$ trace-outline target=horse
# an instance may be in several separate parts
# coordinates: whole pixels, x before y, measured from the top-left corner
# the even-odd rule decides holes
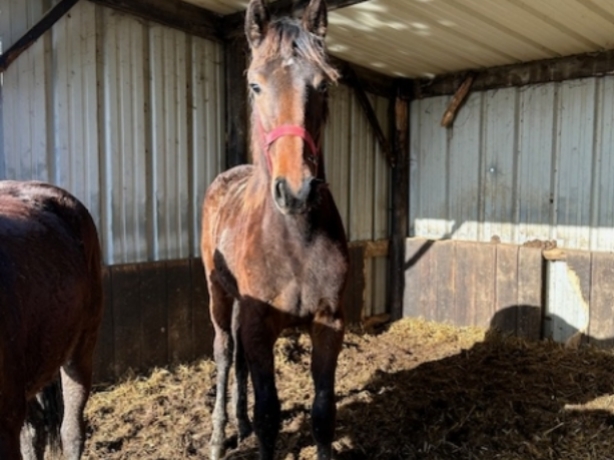
[[[61,427],[55,426],[66,460],[80,459],[84,445],[84,430],[83,411],[89,396],[92,380],[93,353],[103,313],[101,263],[101,253],[96,226],[86,207],[65,190],[42,182],[0,181],[0,458],[7,460],[21,460],[20,439],[28,439],[27,433],[22,433],[27,409],[43,403],[56,377],[60,374],[63,405]],[[43,454],[32,446],[25,445],[22,450],[25,458],[39,458]]]
[[[344,334],[344,319],[341,297],[346,282],[349,260],[345,231],[325,177],[321,143],[327,112],[327,87],[340,76],[328,61],[324,42],[327,26],[327,12],[324,0],[310,0],[301,20],[285,17],[273,19],[262,0],[250,0],[245,17],[245,31],[251,54],[247,73],[251,112],[250,145],[253,163],[232,168],[218,175],[206,191],[202,211],[201,253],[210,295],[210,314],[214,328],[214,357],[217,371],[216,399],[212,415],[211,458],[218,459],[224,455],[227,385],[230,366],[234,358],[235,375],[234,402],[239,441],[250,435],[252,428],[247,411],[247,379],[249,374],[254,390],[254,430],[258,439],[259,457],[264,460],[272,459],[280,426],[280,403],[275,384],[274,345],[283,329],[300,325],[308,327],[312,342],[311,370],[315,391],[311,414],[313,435],[319,460],[331,459],[336,417],[335,372]]]

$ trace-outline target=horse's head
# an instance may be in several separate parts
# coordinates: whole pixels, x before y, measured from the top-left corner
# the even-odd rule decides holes
[[[316,181],[324,178],[320,144],[323,126],[327,113],[327,86],[338,78],[338,73],[327,63],[324,40],[327,27],[327,12],[324,0],[311,0],[306,8],[301,21],[288,18],[271,20],[263,0],[251,0],[246,13],[245,31],[251,50],[252,57],[247,76],[253,109],[252,124],[254,151],[262,154],[255,154],[255,159],[267,173],[273,198],[278,209],[285,214],[300,213],[307,209]]]

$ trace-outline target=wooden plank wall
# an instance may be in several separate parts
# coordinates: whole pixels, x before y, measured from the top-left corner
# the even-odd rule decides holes
[[[208,296],[202,263],[199,259],[178,260],[109,266],[104,268],[105,312],[97,347],[95,361],[95,382],[100,383],[114,382],[130,369],[136,373],[146,372],[154,367],[188,362],[211,354],[213,333],[208,311]]]
[[[468,242],[452,240],[432,240],[410,237],[407,241],[406,260],[406,287],[404,301],[404,316],[422,317],[459,326],[472,326],[491,327],[526,338],[540,339],[549,328],[565,319],[546,312],[547,296],[556,299],[557,292],[548,293],[546,275],[547,264],[541,247],[523,246],[496,243]],[[589,310],[588,329],[579,332],[584,334],[585,340],[600,346],[614,347],[614,253],[571,250],[564,250],[564,256],[571,279]],[[548,321],[552,324],[544,329],[544,321]],[[561,311],[571,315],[575,312],[566,312],[563,304]]]
[[[422,317],[426,319],[461,326],[495,327],[504,331],[528,338],[540,338],[541,324],[543,272],[541,249],[511,245],[445,240],[437,241],[411,237],[407,240],[406,259],[406,285],[404,301],[404,316]]]
[[[208,311],[208,293],[201,259],[189,259],[108,266],[104,268],[105,312],[96,351],[94,376],[95,382],[101,384],[115,382],[130,370],[138,375],[155,368],[189,362],[200,358],[212,356],[213,330]],[[374,244],[365,242],[358,244],[353,244],[350,249],[350,271],[344,295],[347,323],[360,323],[364,311],[366,291],[365,267],[370,258],[382,255],[388,247],[381,242]]]

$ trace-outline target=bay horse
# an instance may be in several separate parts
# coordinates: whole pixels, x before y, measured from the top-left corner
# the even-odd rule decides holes
[[[26,407],[45,395],[45,389],[60,373],[64,408],[61,428],[57,427],[65,459],[76,460],[81,457],[84,441],[83,411],[91,389],[93,353],[102,316],[101,252],[96,228],[91,216],[83,204],[63,189],[39,182],[0,181],[0,459],[17,460],[23,458],[20,449],[20,433],[26,417]],[[29,446],[22,446],[24,458],[37,458],[41,453]]]
[[[205,194],[202,216],[201,250],[210,296],[210,313],[215,330],[214,355],[217,370],[216,399],[212,417],[211,458],[218,459],[224,455],[227,385],[230,366],[234,355],[236,383],[234,390],[236,415],[240,441],[253,430],[247,413],[247,376],[251,376],[255,399],[253,419],[261,460],[272,459],[280,426],[280,403],[275,384],[273,345],[284,328],[307,324],[312,340],[311,371],[315,389],[312,411],[312,430],[319,460],[331,459],[335,425],[335,372],[344,334],[344,321],[341,300],[348,270],[348,248],[343,224],[325,179],[321,142],[327,111],[327,87],[338,78],[338,73],[327,61],[324,39],[327,27],[327,12],[324,0],[310,0],[301,20],[285,17],[272,20],[263,0],[251,0],[246,11],[245,30],[251,54],[247,75],[251,104],[251,149],[253,164],[238,166],[218,175]]]

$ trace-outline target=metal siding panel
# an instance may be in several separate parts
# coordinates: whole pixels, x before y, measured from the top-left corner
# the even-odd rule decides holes
[[[423,100],[420,107],[419,119],[420,131],[416,173],[411,179],[419,188],[419,192],[416,198],[417,214],[415,220],[415,235],[428,238],[441,238],[451,235],[452,226],[448,220],[447,186],[448,182],[447,159],[448,155],[447,136],[447,131],[440,126],[440,119],[447,106],[449,98],[445,96]]]
[[[154,218],[157,236],[154,240],[159,245],[154,254],[157,259],[175,259],[187,257],[189,253],[189,227],[188,223],[189,201],[188,177],[187,112],[186,37],[183,33],[161,26],[153,25],[150,30],[151,42],[150,52],[152,71],[152,103],[151,107],[153,144],[152,163],[154,182],[153,192],[155,197]]]
[[[349,182],[350,178],[349,173],[350,158],[355,158],[350,153],[350,89],[344,85],[339,85],[331,89],[329,100],[329,118],[325,128],[324,145],[325,169],[330,188],[342,219],[347,234],[349,231],[348,223],[349,215]]]
[[[614,245],[614,214],[611,207],[614,202],[614,103],[614,77],[608,76],[602,80],[598,90],[599,94],[597,98],[599,105],[597,125],[598,129],[597,134],[593,173],[593,189],[592,202],[593,214],[591,218],[591,250],[611,250]]]
[[[372,239],[372,210],[374,187],[374,139],[372,129],[356,97],[352,95],[350,107],[351,112],[350,129],[350,150],[351,154],[350,167],[350,213],[348,234],[350,241],[367,240]]]
[[[372,215],[373,231],[372,240],[379,240],[389,238],[389,198],[391,186],[389,178],[390,172],[386,158],[380,148],[379,143],[375,142],[374,170],[375,180],[373,211]],[[373,281],[371,314],[386,313],[387,289],[387,270],[388,266],[386,257],[380,257],[372,259],[372,273]],[[375,96],[372,100],[380,125],[385,132],[389,124],[388,110],[389,102],[386,98]]]
[[[444,238],[454,229],[452,238],[485,241],[496,235],[504,242],[520,244],[536,239],[557,239],[560,245],[569,248],[589,250],[611,250],[614,236],[614,221],[610,209],[614,194],[611,178],[614,170],[612,127],[614,111],[608,102],[614,91],[614,77],[608,76],[598,79],[587,79],[472,94],[460,111],[448,138],[438,122],[446,104],[445,98],[431,98],[412,102],[411,140],[410,235],[431,238]],[[481,149],[480,177],[477,179],[476,152]],[[472,191],[478,181],[481,185],[477,199]],[[477,109],[479,97],[484,97],[481,115]],[[477,200],[480,204],[480,211],[477,217],[474,206]],[[477,236],[474,230],[476,222],[480,229]],[[480,130],[480,142],[475,140]]]
[[[23,53],[3,75],[3,94],[4,102],[3,127],[4,147],[3,159],[4,176],[9,179],[47,179],[45,164],[46,160],[47,140],[46,130],[47,118],[45,89],[46,85],[45,40],[46,35]]]
[[[484,94],[483,131],[484,129],[482,174],[483,196],[483,213],[480,240],[489,242],[492,237],[498,236],[502,241],[512,241],[514,237],[514,199],[515,185],[516,127],[517,89],[510,89],[490,91]]]
[[[452,224],[452,238],[460,240],[470,240],[474,241],[478,239],[478,221],[479,213],[478,206],[480,194],[480,177],[481,119],[482,93],[473,93],[468,98],[458,115],[450,132],[449,149],[449,199],[448,217]]]
[[[416,230],[416,222],[421,213],[418,209],[419,204],[420,186],[419,180],[420,176],[419,161],[421,140],[422,136],[420,119],[423,111],[422,107],[425,100],[413,100],[410,105],[410,125],[409,129],[410,133],[410,150],[409,154],[410,158],[409,173],[409,198],[408,202],[409,208],[409,223],[408,227],[409,237],[414,237],[417,235]]]
[[[559,93],[559,120],[557,138],[557,156],[555,170],[558,174],[557,187],[557,195],[555,199],[556,213],[556,238],[563,247],[588,248],[590,241],[590,222],[593,145],[595,126],[595,109],[596,83],[595,79],[578,80],[561,83]]]
[[[224,141],[223,90],[223,59],[221,45],[203,39],[192,38],[192,86],[193,90],[192,117],[193,158],[191,175],[194,187],[193,207],[191,211],[194,217],[193,224],[193,232],[194,238],[192,255],[197,257],[200,253],[200,219],[203,198],[207,187],[222,170],[224,149]]]
[[[105,231],[107,236],[107,263],[123,263],[147,260],[146,224],[146,163],[144,72],[144,26],[136,20],[103,8],[103,37],[105,102],[105,114],[106,160],[107,164],[105,190],[109,217]]]
[[[97,223],[104,246],[105,262],[110,264],[144,261],[154,252],[148,249],[148,232],[155,226],[148,218],[148,171],[164,173],[164,204],[170,217],[163,221],[169,232],[159,243],[166,251],[156,258],[187,258],[193,243],[196,256],[199,230],[198,214],[204,189],[221,170],[224,138],[223,113],[223,76],[221,48],[219,44],[195,38],[169,28],[164,28],[170,65],[154,77],[165,78],[160,96],[165,102],[163,109],[155,112],[163,120],[165,141],[159,163],[150,163],[150,108],[147,25],[134,18],[87,2],[80,2],[43,37],[17,59],[3,76],[2,113],[2,174],[8,178],[48,180],[66,188],[80,198],[91,211]],[[188,52],[194,64],[187,65]],[[190,80],[195,89],[188,93]],[[3,37],[7,33],[3,22]]]
[[[100,216],[99,203],[98,132],[98,116],[97,94],[95,6],[88,2],[81,2],[72,9],[70,14],[63,17],[53,29],[54,94],[52,98],[54,103],[54,117],[53,126],[55,137],[53,153],[55,165],[46,165],[55,173],[53,178],[48,176],[54,183],[65,188],[79,198],[91,212],[98,225]],[[43,164],[47,162],[44,150],[38,160]],[[45,96],[42,92],[40,97],[44,100]]]
[[[552,201],[552,192],[551,185],[553,177],[552,162],[552,154],[554,146],[553,134],[555,126],[554,114],[556,97],[554,85],[528,86],[520,90],[520,97],[519,108],[520,112],[518,162],[518,186],[516,199],[518,207],[517,235],[515,241],[520,243],[533,239],[546,240],[550,238],[551,227]]]
[[[378,142],[374,142],[374,182],[373,205],[372,217],[373,229],[372,240],[387,239],[389,232],[388,228],[390,184],[389,178],[390,172],[384,153],[381,149]],[[388,109],[389,103],[387,99],[382,97],[370,97],[379,122],[385,133],[389,125]]]

